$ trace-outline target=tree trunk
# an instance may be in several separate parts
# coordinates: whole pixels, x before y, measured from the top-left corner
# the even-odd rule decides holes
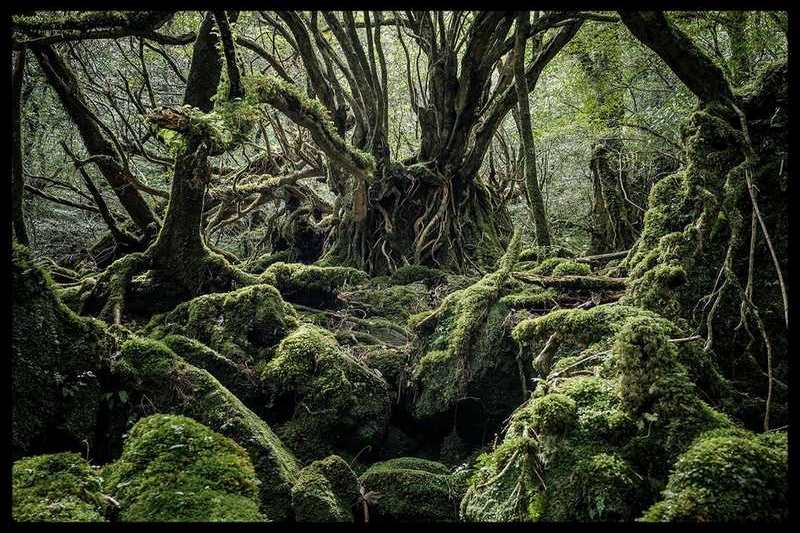
[[[11,195],[12,205],[11,209],[13,230],[17,240],[21,244],[28,245],[29,241],[25,222],[23,201],[24,179],[22,159],[21,100],[26,54],[25,49],[13,53],[12,84],[12,130],[11,159]]]
[[[698,50],[689,37],[667,20],[662,12],[654,11],[631,11],[619,10],[619,15],[621,20],[635,37],[659,55],[685,85],[702,101],[720,100],[724,102],[732,97],[731,89],[721,69],[707,56]]]
[[[514,54],[514,75],[518,101],[520,130],[525,154],[525,181],[528,203],[534,220],[537,246],[550,246],[551,242],[546,213],[541,191],[538,184],[535,147],[532,131],[532,123],[528,98],[529,92],[525,72],[525,52],[528,32],[530,24],[528,11],[522,11],[517,17]]]
[[[203,205],[209,176],[208,163],[208,149],[201,146],[203,140],[192,138],[176,156],[169,203],[162,229],[150,252],[157,262],[167,264],[174,260],[182,261],[191,258],[201,257],[207,253],[201,234]],[[183,103],[209,113],[213,108],[213,97],[216,93],[222,70],[222,56],[218,48],[219,38],[214,32],[214,15],[209,11],[201,24],[194,47]]]

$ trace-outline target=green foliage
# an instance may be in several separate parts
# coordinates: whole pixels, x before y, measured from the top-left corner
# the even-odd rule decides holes
[[[99,522],[104,521],[106,499],[101,488],[102,480],[78,453],[60,453],[30,457],[14,462],[12,469],[12,517],[15,522]]]
[[[124,521],[167,521],[190,522],[234,521],[264,521],[264,516],[259,512],[258,489],[259,482],[246,451],[231,440],[186,417],[171,415],[154,415],[141,420],[132,428],[120,459],[103,470],[106,485],[120,505],[120,519]]]

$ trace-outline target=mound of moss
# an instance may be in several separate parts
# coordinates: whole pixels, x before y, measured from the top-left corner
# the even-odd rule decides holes
[[[229,521],[253,522],[266,519],[259,510],[258,487],[259,481],[246,451],[230,439],[187,417],[161,414],[141,419],[131,430],[119,460],[104,468],[105,485],[120,505],[120,516],[121,521],[198,522]]]
[[[643,521],[698,522],[739,522],[743,521],[780,522],[787,520],[789,513],[787,496],[788,486],[788,456],[786,433],[763,434],[758,437],[743,431],[714,431],[703,435],[685,452],[681,455],[675,465],[663,494],[664,499],[654,504],[643,516]]]
[[[359,479],[365,492],[377,492],[377,502],[369,508],[370,521],[407,521],[417,522],[456,521],[458,502],[460,496],[447,467],[439,463],[423,459],[408,457],[401,457],[372,465]]]
[[[507,303],[501,301],[521,244],[517,233],[501,261],[498,270],[485,276],[467,288],[450,293],[435,310],[410,316],[408,324],[419,336],[418,358],[414,363],[412,378],[414,400],[410,410],[415,418],[435,426],[451,426],[457,408],[459,415],[455,422],[460,437],[474,444],[480,444],[525,397],[520,384],[520,371],[517,360],[518,351],[511,337],[509,316],[512,310]]]
[[[12,517],[14,521],[53,522],[105,522],[105,512],[109,501],[102,491],[102,479],[78,453],[59,453],[25,458],[14,462],[12,469]]]
[[[203,295],[180,305],[167,314],[154,317],[145,331],[156,337],[171,334],[176,334],[194,338],[210,347],[226,358],[241,366],[254,366],[268,358],[274,348],[287,333],[297,325],[296,314],[292,307],[284,302],[279,292],[271,285],[253,285],[232,292]]]
[[[392,273],[390,280],[393,285],[407,285],[412,283],[421,282],[430,287],[446,282],[447,276],[443,271],[423,265],[405,265],[400,267]]]
[[[414,282],[408,284],[385,286],[373,283],[347,292],[344,298],[350,308],[362,310],[370,314],[382,317],[403,324],[410,315],[421,312],[430,308],[428,290],[424,283]]]
[[[678,346],[670,341],[669,333],[677,330],[665,320],[633,308],[615,305],[603,309],[558,311],[517,325],[513,335],[522,342],[523,352],[533,345],[532,354],[539,353],[537,365],[542,375],[533,397],[513,414],[502,443],[477,458],[466,495],[461,503],[461,517],[471,521],[552,521],[633,520],[655,501],[659,490],[664,487],[671,466],[700,434],[714,429],[734,427],[732,421],[702,400],[682,362],[697,363],[691,354],[680,356]]]
[[[338,290],[350,286],[355,286],[368,280],[368,273],[349,267],[324,267],[294,263],[277,262],[270,265],[260,277],[261,282],[270,284],[277,288],[284,299],[291,302],[303,304],[311,307],[320,308],[332,307],[336,305],[336,294]]]
[[[178,414],[189,417],[228,437],[246,449],[261,483],[259,488],[261,511],[272,520],[283,520],[291,517],[290,490],[299,469],[295,459],[265,422],[256,415],[209,373],[186,362],[159,341],[134,337],[122,346],[119,358],[114,363],[112,369],[119,388],[128,395],[129,418],[139,416],[142,411]]]
[[[11,376],[12,412],[11,443],[13,457],[68,449],[83,450],[87,444],[94,450],[98,415],[103,392],[101,374],[115,350],[116,339],[107,333],[104,323],[93,319],[78,317],[61,302],[54,292],[51,279],[44,271],[32,264],[27,248],[14,244],[11,267],[12,303],[13,309],[11,331],[11,365],[14,371]]]
[[[304,323],[284,339],[275,351],[275,356],[264,367],[261,378],[267,388],[277,413],[288,410],[289,419],[282,423],[278,431],[283,441],[304,461],[322,458],[343,450],[354,454],[366,446],[374,446],[383,438],[389,418],[390,402],[387,383],[381,376],[340,348],[334,336],[326,330]]]
[[[321,460],[315,461],[308,466],[301,470],[292,489],[292,505],[295,515],[295,519],[299,522],[355,522],[353,509],[357,502],[359,495],[359,483],[355,474],[346,462],[338,456],[333,455]]]

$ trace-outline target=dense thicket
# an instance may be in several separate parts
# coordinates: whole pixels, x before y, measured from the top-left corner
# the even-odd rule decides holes
[[[401,11],[217,12],[30,12],[13,16],[11,204],[13,518],[22,521],[780,521],[787,520],[789,112],[786,14],[778,12]]]

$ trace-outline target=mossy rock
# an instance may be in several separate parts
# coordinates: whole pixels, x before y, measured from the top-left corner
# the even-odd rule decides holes
[[[279,292],[271,285],[253,285],[230,292],[203,295],[180,305],[171,312],[152,318],[145,332],[156,338],[171,334],[175,334],[193,338],[205,344],[239,366],[254,366],[269,359],[274,348],[297,324],[296,314],[293,308],[284,302]]]
[[[533,261],[540,262],[549,258],[556,258],[560,259],[565,258],[572,258],[575,254],[570,250],[560,245],[544,246],[537,246],[527,246],[523,248],[519,256],[519,262],[526,262]]]
[[[393,401],[397,403],[399,400],[403,390],[407,386],[408,374],[410,370],[408,362],[409,354],[405,349],[380,346],[370,346],[363,354],[362,359],[367,366],[378,371],[388,384],[388,389]]]
[[[678,331],[670,322],[636,308],[600,306],[588,311],[556,311],[540,318],[520,323],[514,333],[525,347],[535,339],[534,352],[556,333],[556,364],[548,365],[532,399],[513,414],[501,445],[479,457],[460,511],[464,519],[484,521],[549,521],[632,520],[652,504],[666,481],[670,466],[700,433],[719,428],[733,428],[731,420],[702,400],[681,360],[693,361],[692,356],[681,356],[679,346],[668,340]]]
[[[447,275],[441,270],[422,265],[404,265],[391,274],[390,280],[393,285],[406,285],[417,282],[422,282],[429,287],[433,287],[441,284],[447,281]]]
[[[552,393],[541,397],[532,399],[529,405],[524,409],[515,413],[515,423],[523,417],[527,417],[531,426],[535,431],[553,435],[565,433],[577,424],[577,407],[574,400],[562,394]]]
[[[345,299],[350,308],[366,310],[370,315],[383,317],[397,323],[404,323],[410,315],[429,309],[430,307],[427,287],[422,283],[415,282],[408,284],[383,287],[372,285],[355,289],[347,292]]]
[[[316,326],[303,324],[284,339],[277,348],[274,358],[264,367],[261,378],[268,390],[277,413],[288,410],[289,420],[282,422],[279,432],[283,441],[304,461],[322,458],[342,450],[356,453],[366,446],[376,446],[383,438],[389,418],[390,402],[387,382],[375,372],[343,350],[330,332]]]
[[[15,522],[104,522],[109,501],[102,491],[102,479],[78,453],[59,453],[29,457],[14,462],[12,469],[12,517]]]
[[[480,446],[523,399],[517,358],[518,350],[510,336],[512,308],[501,301],[521,246],[520,236],[517,231],[504,256],[500,259],[498,269],[486,275],[468,287],[449,294],[435,311],[410,316],[408,324],[419,336],[418,358],[414,364],[412,378],[414,397],[410,412],[415,419],[429,426],[440,427],[454,422],[458,435],[472,446]]]
[[[254,406],[263,401],[263,396],[260,383],[255,369],[245,365],[238,364],[197,340],[180,335],[169,335],[161,339],[164,344],[188,363],[208,371],[246,405]]]
[[[14,370],[11,377],[12,411],[11,444],[13,457],[45,452],[60,451],[65,449],[80,450],[85,448],[84,440],[94,450],[98,416],[103,393],[102,369],[107,367],[116,347],[116,339],[108,333],[104,323],[96,320],[77,316],[62,303],[54,292],[52,282],[46,272],[32,264],[27,248],[14,244],[11,271],[12,298],[11,365]]]
[[[551,476],[553,487],[548,486],[548,499],[540,520],[547,521],[628,521],[634,518],[641,492],[641,476],[635,473],[629,464],[614,453],[601,452],[595,454],[587,453],[578,458],[570,458],[562,472],[555,464],[553,470],[558,474]]]
[[[369,507],[370,519],[378,522],[391,521],[416,522],[453,521],[457,519],[457,498],[451,490],[451,481],[447,467],[439,463],[417,458],[405,457],[391,460],[373,465],[359,478],[365,490],[379,493],[378,502]]]
[[[294,263],[278,262],[270,265],[260,277],[261,281],[272,285],[277,288],[285,300],[317,308],[335,307],[337,301],[336,292],[342,288],[355,286],[368,280],[368,273],[349,267],[324,267]]]
[[[591,270],[588,264],[567,260],[560,263],[553,268],[552,273],[553,276],[582,275],[587,275],[591,274]]]
[[[643,516],[643,521],[700,522],[784,522],[789,517],[789,506],[787,498],[788,482],[788,458],[785,433],[765,440],[755,436],[734,432],[716,431],[702,436],[677,460],[664,492],[664,499],[653,505]]]
[[[258,485],[259,481],[246,451],[230,439],[187,417],[161,414],[141,419],[131,430],[119,460],[103,469],[106,487],[120,504],[120,521],[194,522],[234,521],[239,522],[264,521],[266,517],[259,511]]]
[[[299,469],[296,460],[266,423],[248,408],[208,372],[187,363],[162,343],[152,339],[134,338],[123,344],[120,356],[111,369],[121,388],[129,393],[131,406],[144,405],[157,412],[178,414],[189,417],[228,437],[246,449],[261,483],[259,489],[262,512],[272,520],[291,519],[290,490]],[[130,416],[138,415],[135,410]]]
[[[355,522],[353,510],[359,496],[359,482],[355,474],[346,462],[338,456],[333,455],[321,460],[315,461],[308,466],[301,470],[292,489],[292,504],[295,515],[295,519],[299,522]]]

